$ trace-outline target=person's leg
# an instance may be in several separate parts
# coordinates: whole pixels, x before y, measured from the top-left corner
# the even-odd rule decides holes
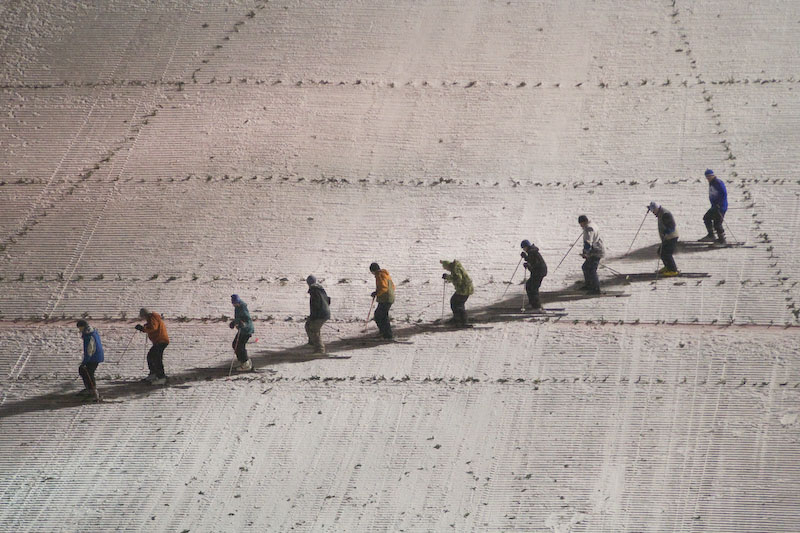
[[[723,242],[725,241],[725,232],[723,224],[724,216],[720,211],[715,209],[715,215],[713,218],[714,227],[716,231],[718,241]]]
[[[246,345],[251,335],[240,331],[238,335],[238,340],[235,351],[237,359],[240,363],[245,363],[249,359],[246,348]]]
[[[378,326],[382,336],[386,339],[392,339],[393,337],[389,316],[389,310],[392,304],[390,303],[379,303],[375,313],[375,321]]]
[[[584,276],[584,280],[586,288],[591,288],[591,275],[590,273],[591,269],[590,265],[591,259],[586,258],[582,265],[582,269]]]
[[[456,325],[466,325],[467,319],[465,304],[469,296],[467,295],[462,295],[455,293],[451,298],[451,308],[453,312],[453,320]]]
[[[147,377],[153,378],[157,376],[157,372],[156,353],[157,352],[156,345],[151,345],[151,346],[147,354],[147,363],[149,371],[149,376]]]
[[[94,382],[89,371],[87,364],[81,364],[79,367],[79,374],[83,381],[85,390],[90,390],[94,388]]]
[[[305,329],[307,336],[309,345],[314,345],[313,339],[312,338],[311,327],[311,323],[312,319],[308,318],[305,323]]]
[[[165,349],[168,345],[168,343],[159,343],[153,346],[154,356],[153,355],[154,365],[154,369],[156,373],[156,378],[166,378],[163,361],[163,354]]]
[[[378,303],[374,313],[374,320],[380,332],[381,336],[385,336],[385,323],[388,317],[388,309],[384,303]]]
[[[533,272],[529,280],[528,284],[530,288],[528,292],[528,296],[532,309],[541,309],[542,306],[539,294],[539,290],[544,276],[537,272]]]
[[[660,256],[664,264],[666,271],[677,271],[677,267],[673,257],[677,244],[677,238],[664,241],[661,246],[661,254]]]
[[[600,286],[599,277],[597,273],[598,268],[600,260],[600,257],[590,257],[586,262],[588,265],[587,269],[588,277],[588,284],[592,292],[600,292]]]
[[[713,217],[716,210],[713,206],[704,214],[703,219],[707,232],[706,238],[713,238]]]
[[[312,319],[307,322],[309,333],[309,337],[310,341],[314,347],[316,352],[321,353],[325,353],[325,347],[321,338],[321,329],[327,319]]]

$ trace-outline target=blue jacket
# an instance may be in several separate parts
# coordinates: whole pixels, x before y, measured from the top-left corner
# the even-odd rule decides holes
[[[104,353],[99,334],[97,330],[89,326],[88,331],[82,333],[84,352],[82,364],[91,363],[100,363],[104,361]]]
[[[709,199],[712,207],[716,206],[723,215],[727,211],[728,205],[726,188],[723,181],[716,177],[709,184]]]

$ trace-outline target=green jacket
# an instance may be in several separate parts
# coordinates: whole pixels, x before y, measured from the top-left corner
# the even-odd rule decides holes
[[[234,315],[234,325],[241,331],[247,334],[252,335],[254,332],[254,326],[246,304],[242,301],[239,306],[235,306]]]
[[[473,284],[462,264],[457,260],[450,262],[443,260],[440,262],[445,269],[450,271],[451,273],[446,275],[445,279],[453,283],[456,293],[468,296],[474,293],[474,289]]]

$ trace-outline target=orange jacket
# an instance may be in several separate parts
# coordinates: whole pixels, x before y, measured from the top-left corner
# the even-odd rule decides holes
[[[375,273],[376,283],[376,300],[380,303],[393,303],[395,299],[395,286],[387,270],[382,269]]]
[[[159,314],[155,312],[151,312],[147,319],[147,322],[144,327],[144,331],[148,336],[150,340],[153,344],[164,343],[169,343],[169,339],[164,321]]]

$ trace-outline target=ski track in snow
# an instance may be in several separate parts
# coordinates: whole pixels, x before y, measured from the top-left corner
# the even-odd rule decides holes
[[[0,95],[0,436],[0,531],[795,531],[800,517],[798,333],[800,268],[794,258],[800,233],[800,177],[797,173],[800,8],[792,3],[602,1],[368,3],[235,0],[204,3],[127,1],[91,4],[53,1],[0,5]],[[747,242],[743,248],[680,247],[675,259],[683,272],[708,272],[708,277],[646,280],[616,276],[655,270],[656,222],[648,215],[629,255],[624,255],[652,199],[674,212],[682,242],[702,236],[708,189],[701,172],[709,166],[726,181],[729,195],[728,239]],[[624,291],[625,297],[586,298],[571,289],[582,274],[577,249],[555,268],[578,234],[581,212],[596,221],[610,253],[599,273],[606,290]],[[374,283],[366,267],[375,260],[390,271],[397,286],[393,328],[412,345],[358,342]],[[467,305],[473,321],[492,328],[454,331],[423,326],[443,315],[440,258],[462,260],[477,288]],[[508,287],[523,237],[538,244],[551,269],[541,288],[545,307],[565,307],[568,316],[544,320],[508,315],[524,304],[520,272]],[[132,328],[142,305],[165,314],[172,341],[165,354],[169,387],[142,386],[147,344]],[[104,404],[77,401],[80,344],[73,322],[84,315],[100,330],[107,355],[97,374]],[[257,341],[248,346],[259,373],[228,376],[233,333],[227,326],[230,293],[242,295],[256,319]],[[304,343],[307,274],[319,277],[333,299],[333,319],[322,330],[333,358],[313,357]]]

